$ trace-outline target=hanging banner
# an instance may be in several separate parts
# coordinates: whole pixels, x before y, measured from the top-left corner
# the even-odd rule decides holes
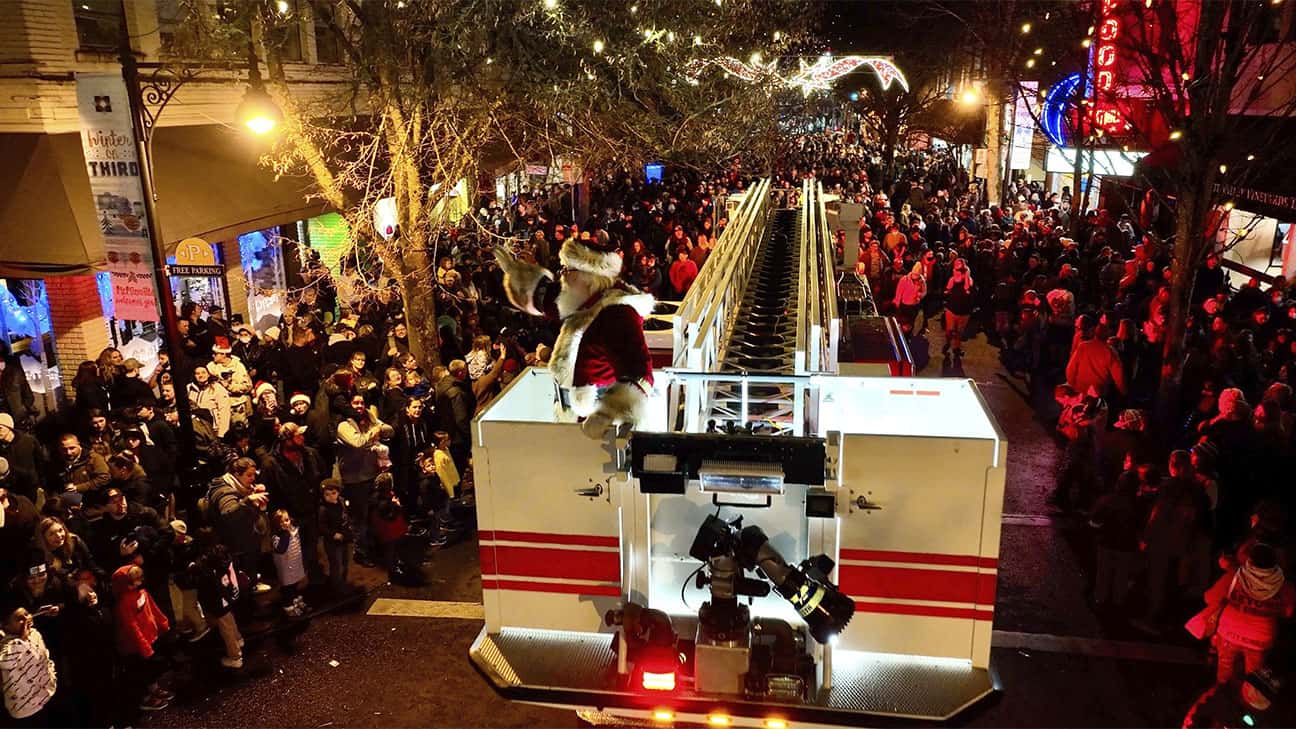
[[[1010,169],[1017,170],[1029,169],[1031,161],[1035,124],[1031,106],[1038,93],[1038,81],[1022,81],[1018,87],[1012,122],[1012,130],[1010,160]]]
[[[159,317],[154,285],[152,248],[145,220],[143,193],[125,82],[119,74],[77,74],[77,97],[84,156],[96,212],[104,237],[114,305],[116,319],[157,322]]]

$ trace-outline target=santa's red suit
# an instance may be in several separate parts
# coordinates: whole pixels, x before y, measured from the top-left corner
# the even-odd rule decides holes
[[[495,254],[506,275],[505,287],[511,302],[521,310],[561,321],[561,328],[550,355],[549,368],[560,391],[560,401],[564,409],[584,419],[583,431],[592,437],[601,437],[608,426],[636,422],[653,381],[651,359],[643,332],[643,320],[655,306],[653,297],[617,279],[622,266],[621,255],[601,230],[592,240],[566,240],[558,255],[564,268],[582,274],[593,292],[584,302],[573,301],[570,292],[564,292],[549,270],[518,260],[502,250]]]

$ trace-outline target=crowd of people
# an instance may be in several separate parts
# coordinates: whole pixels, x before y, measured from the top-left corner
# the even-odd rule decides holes
[[[439,365],[426,372],[409,347],[409,330],[396,284],[353,269],[334,276],[308,250],[300,288],[291,292],[277,325],[260,332],[218,308],[188,303],[179,310],[179,357],[162,350],[153,371],[111,347],[78,368],[67,407],[36,421],[31,392],[19,377],[0,416],[0,582],[5,585],[0,660],[8,714],[25,725],[128,725],[138,711],[163,709],[174,696],[163,676],[195,646],[209,645],[206,657],[225,671],[241,671],[247,623],[302,621],[312,608],[305,599],[329,601],[351,595],[350,563],[386,570],[392,580],[418,581],[421,557],[470,529],[472,490],[470,420],[526,366],[546,366],[556,329],[509,308],[492,250],[497,245],[556,269],[563,240],[607,231],[624,249],[624,278],[661,298],[684,297],[726,221],[714,208],[731,181],[722,175],[707,183],[692,175],[652,183],[626,175],[609,177],[598,189],[593,215],[577,222],[563,186],[539,187],[504,206],[491,201],[436,240]],[[192,443],[186,443],[176,388],[183,383]]]
[[[151,372],[111,347],[78,368],[70,406],[37,422],[15,358],[6,355],[0,420],[0,576],[4,588],[0,666],[9,716],[27,725],[125,725],[173,698],[162,677],[188,644],[213,646],[210,659],[229,672],[243,667],[241,628],[272,609],[283,622],[304,619],[308,598],[346,596],[351,562],[416,581],[422,555],[463,535],[472,498],[471,421],[525,366],[546,366],[556,329],[508,307],[494,247],[555,270],[563,241],[606,235],[622,250],[624,280],[662,300],[685,297],[727,223],[722,199],[748,182],[738,165],[708,177],[682,172],[654,182],[632,173],[609,175],[592,188],[589,215],[577,221],[569,186],[543,185],[504,204],[491,200],[436,240],[439,366],[426,371],[413,353],[396,283],[377,277],[352,287],[310,257],[277,325],[259,332],[215,307],[187,304],[180,310],[180,357],[161,356]],[[1014,185],[1005,205],[987,205],[948,151],[904,151],[888,164],[877,147],[840,132],[790,139],[774,178],[783,196],[813,175],[832,193],[863,205],[857,275],[868,282],[882,313],[897,317],[919,358],[935,321],[947,362],[964,357],[964,341],[984,331],[1010,374],[1024,379],[1034,407],[1065,444],[1065,462],[1049,500],[1059,513],[1081,517],[1096,537],[1093,601],[1145,631],[1163,632],[1182,620],[1178,607],[1209,605],[1221,682],[1261,667],[1296,604],[1296,592],[1285,581],[1293,502],[1283,481],[1296,447],[1296,403],[1291,389],[1296,309],[1281,281],[1230,288],[1218,256],[1209,256],[1196,280],[1182,380],[1183,401],[1154,423],[1169,302],[1170,247],[1126,216],[1098,209],[1071,221],[1070,191],[1049,195],[1036,183]],[[183,428],[176,387],[184,382],[189,419]]]
[[[1181,629],[1185,617],[1201,609],[1222,685],[1264,668],[1280,638],[1279,624],[1296,609],[1296,592],[1286,580],[1296,501],[1286,484],[1296,449],[1296,403],[1292,389],[1296,362],[1296,302],[1284,279],[1245,278],[1234,288],[1217,252],[1210,252],[1197,272],[1187,319],[1186,350],[1182,362],[1162,362],[1170,312],[1172,247],[1131,213],[1098,208],[1073,221],[1069,188],[1050,194],[1037,182],[1014,182],[1001,205],[987,205],[938,154],[917,154],[897,165],[899,180],[886,189],[871,186],[868,162],[878,154],[838,133],[802,144],[793,174],[816,173],[865,206],[856,274],[868,281],[882,312],[895,316],[910,336],[915,356],[922,356],[933,321],[941,331],[945,364],[958,363],[969,335],[983,332],[1009,375],[1021,379],[1040,420],[1054,428],[1065,447],[1064,463],[1046,501],[1060,515],[1079,518],[1093,530],[1095,546],[1092,599],[1102,614],[1144,633],[1165,634]],[[1162,404],[1162,379],[1177,373],[1181,399]]]

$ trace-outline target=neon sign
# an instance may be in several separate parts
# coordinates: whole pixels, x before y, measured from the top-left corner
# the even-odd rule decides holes
[[[1094,101],[1090,121],[1093,126],[1109,134],[1118,134],[1127,131],[1130,126],[1116,104],[1115,94],[1117,85],[1118,41],[1122,33],[1121,21],[1115,14],[1120,0],[1101,0],[1097,32],[1099,41],[1093,53],[1093,71]]]
[[[1064,126],[1067,115],[1074,106],[1078,88],[1084,80],[1081,73],[1073,73],[1052,86],[1046,96],[1041,112],[1041,125],[1046,135],[1055,146],[1067,147],[1067,135]]]

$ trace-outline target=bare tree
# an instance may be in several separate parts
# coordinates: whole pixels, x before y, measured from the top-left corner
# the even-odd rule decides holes
[[[1296,113],[1296,94],[1291,94],[1290,80],[1296,69],[1296,43],[1282,43],[1273,35],[1276,4],[1238,0],[1159,0],[1151,2],[1121,4],[1121,32],[1116,43],[1117,53],[1131,66],[1124,79],[1125,90],[1115,102],[1125,125],[1115,140],[1137,148],[1157,150],[1167,162],[1160,171],[1154,190],[1173,202],[1175,223],[1172,245],[1171,297],[1158,402],[1164,414],[1178,405],[1188,317],[1196,275],[1207,254],[1217,249],[1211,211],[1226,204],[1231,207],[1232,191],[1291,161],[1290,145],[1265,130],[1264,121],[1289,117]],[[1093,135],[1100,140],[1109,133],[1097,128]]]
[[[347,217],[359,254],[400,284],[415,354],[427,363],[437,361],[435,247],[439,232],[456,222],[464,200],[475,208],[478,175],[491,159],[567,160],[588,174],[658,158],[702,168],[740,152],[755,156],[772,155],[775,92],[714,73],[690,80],[683,71],[690,59],[764,52],[768,58],[803,40],[811,14],[806,3],[769,0],[632,0],[610,3],[587,0],[308,0],[304,5],[340,46],[346,79],[328,99],[305,99],[288,87],[275,54],[273,27],[292,20],[267,0],[250,0],[270,62],[271,91],[285,112],[284,139],[272,161],[281,172],[306,172],[314,181],[317,194]],[[390,242],[368,232],[374,203],[394,197],[400,231]]]

